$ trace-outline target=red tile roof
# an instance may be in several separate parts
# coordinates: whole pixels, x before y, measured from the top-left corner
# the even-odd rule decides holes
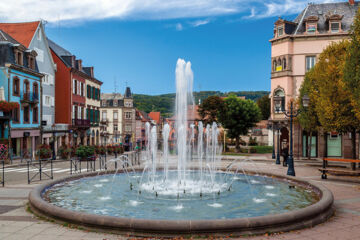
[[[40,22],[41,21],[38,21],[34,22],[14,23],[0,23],[0,29],[6,32],[19,42],[28,48],[31,42]]]
[[[160,122],[160,117],[161,119],[160,112],[150,112],[148,115],[149,117],[155,121],[156,121],[157,124],[161,123]]]

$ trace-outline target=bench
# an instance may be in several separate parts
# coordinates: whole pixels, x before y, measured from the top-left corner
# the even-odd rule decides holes
[[[323,164],[322,168],[317,169],[321,172],[322,172],[321,178],[323,179],[327,179],[327,173],[330,172],[343,174],[348,175],[358,175],[360,174],[360,170],[352,169],[347,169],[331,168],[327,168],[327,165],[328,161],[337,162],[355,163],[360,163],[360,160],[356,159],[343,159],[327,158],[323,158]]]

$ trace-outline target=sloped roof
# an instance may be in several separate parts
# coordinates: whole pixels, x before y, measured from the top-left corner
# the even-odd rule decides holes
[[[294,22],[298,24],[298,29],[292,34],[297,35],[301,35],[306,31],[304,21],[309,17],[318,17],[318,27],[317,29],[319,33],[324,33],[328,32],[329,27],[328,26],[327,18],[332,15],[338,15],[343,16],[341,22],[341,26],[342,30],[346,32],[349,31],[351,25],[356,14],[357,10],[359,6],[359,2],[355,2],[355,5],[350,5],[348,1],[343,2],[331,3],[314,4],[310,4],[295,18]]]
[[[13,23],[0,23],[0,29],[1,29],[6,32],[23,45],[27,48],[29,48],[29,46],[38,27],[40,23],[40,21],[36,21],[34,22]]]
[[[160,121],[161,117],[160,112],[151,112],[147,115],[158,124],[160,123]]]
[[[22,45],[21,43],[20,43],[12,37],[7,33],[1,29],[0,30],[0,42],[10,42],[10,43]]]

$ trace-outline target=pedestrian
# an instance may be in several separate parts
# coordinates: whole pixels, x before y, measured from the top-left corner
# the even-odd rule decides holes
[[[283,161],[283,166],[287,166],[287,161],[289,154],[288,144],[286,144],[282,151]]]

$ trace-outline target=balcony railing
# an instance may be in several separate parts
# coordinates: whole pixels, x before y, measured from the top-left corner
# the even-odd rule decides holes
[[[76,127],[80,127],[89,128],[90,126],[90,120],[82,119],[72,119],[72,125]]]
[[[30,92],[23,92],[21,96],[21,102],[26,103],[28,103],[35,104],[39,102],[39,95],[38,93]]]

